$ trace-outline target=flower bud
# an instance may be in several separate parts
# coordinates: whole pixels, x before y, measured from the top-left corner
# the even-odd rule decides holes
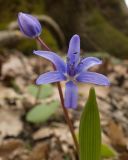
[[[18,24],[21,32],[25,35],[31,38],[33,38],[37,37],[41,34],[42,28],[40,23],[37,18],[29,14],[23,13],[21,11],[18,15]]]

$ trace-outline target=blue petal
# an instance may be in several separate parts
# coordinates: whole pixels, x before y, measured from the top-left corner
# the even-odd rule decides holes
[[[18,21],[19,27],[22,33],[31,38],[33,38],[37,37],[41,34],[42,28],[40,23],[37,18],[29,14],[21,13],[21,11],[18,15]]]
[[[95,57],[86,57],[88,58],[84,58],[83,61],[82,59],[76,70],[78,72],[86,71],[91,67],[95,66],[96,65],[102,64],[102,61],[99,59]]]
[[[89,83],[100,85],[109,86],[110,84],[110,82],[107,77],[101,74],[92,72],[81,72],[76,78],[76,79],[78,82]]]
[[[80,37],[78,35],[74,35],[71,39],[69,45],[68,53],[67,58],[68,63],[77,65],[79,61],[80,57]]]
[[[52,71],[50,72],[45,73],[41,75],[40,75],[36,81],[36,84],[39,84],[37,85],[41,84],[45,84],[52,83],[60,81],[66,80],[66,76],[65,78],[64,74],[60,73],[62,72],[56,71]]]
[[[62,58],[55,53],[54,52],[46,51],[34,51],[33,53],[42,57],[50,61],[55,65],[56,69],[65,73],[66,71],[66,65]]]
[[[70,81],[66,83],[65,96],[65,107],[68,108],[73,108],[73,109],[77,108],[78,93],[78,87],[71,81]]]

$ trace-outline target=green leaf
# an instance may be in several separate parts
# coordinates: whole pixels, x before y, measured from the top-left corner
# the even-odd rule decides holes
[[[96,100],[95,90],[92,87],[90,90],[88,99],[82,114],[80,122],[79,135],[80,154],[80,160],[100,160],[101,156],[101,134],[100,121],[98,107]]]
[[[53,88],[51,84],[47,84],[47,85],[38,86],[34,85],[29,85],[28,88],[28,92],[35,97],[36,97],[39,91],[39,86],[40,88],[40,90],[39,99],[46,98],[52,96],[53,92]]]
[[[102,144],[101,147],[101,156],[104,158],[115,158],[117,155],[116,151],[111,148],[111,147],[106,144]]]
[[[26,120],[33,123],[37,123],[44,122],[50,118],[51,116],[51,115],[55,113],[59,105],[58,101],[53,101],[55,102],[51,102],[50,104],[44,104],[46,105],[41,104],[36,106],[33,108],[27,113]]]
[[[117,157],[117,154],[115,150],[108,145],[106,144],[101,144],[101,157],[104,158],[113,158]],[[77,140],[79,141],[79,135],[80,134],[76,133]]]

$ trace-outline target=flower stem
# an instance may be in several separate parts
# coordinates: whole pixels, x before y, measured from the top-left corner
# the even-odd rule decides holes
[[[69,117],[68,111],[67,110],[64,105],[64,99],[62,90],[60,82],[57,82],[57,85],[58,89],[61,102],[61,104],[64,114],[66,120],[70,130],[74,143],[77,151],[79,152],[79,147],[77,139],[74,131],[73,126]],[[40,43],[43,48],[49,51],[51,51],[51,50],[44,42],[40,37],[37,37],[36,40]],[[53,65],[54,70],[56,70],[56,68],[54,64]]]

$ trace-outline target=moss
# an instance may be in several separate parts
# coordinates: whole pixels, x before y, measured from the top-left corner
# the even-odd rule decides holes
[[[128,57],[128,37],[126,36],[121,32],[115,28],[107,21],[101,15],[96,9],[88,18],[88,20],[87,25],[89,26],[88,29],[88,34],[91,40],[92,39],[96,44],[96,45],[100,47],[101,49],[113,54],[113,55],[118,56],[124,58],[124,57]]]
[[[13,0],[13,2],[9,0],[7,0],[3,2],[3,0],[0,0],[0,9],[1,13],[0,20],[1,24],[0,22],[0,29],[5,29],[8,22],[13,21],[11,20],[16,20],[17,18],[17,13],[21,11],[24,12],[26,12],[36,14],[40,14],[44,13],[44,4],[42,0],[31,0],[31,2],[30,4],[30,0]]]
[[[31,0],[31,2],[30,4],[30,0],[13,0],[13,4],[11,0],[6,0],[3,4],[3,2],[4,1],[0,0],[0,8],[1,12],[0,21],[1,21],[0,26],[0,30],[6,29],[7,26],[10,21],[18,19],[17,18],[17,16],[18,12],[23,11],[21,12],[26,12],[34,14],[43,14],[44,12],[44,1],[42,0]],[[22,40],[18,43],[13,46],[11,45],[6,47],[10,48],[16,48],[22,51],[26,54],[32,53],[33,50],[37,48],[35,41],[36,40],[27,39],[27,38],[24,40]],[[42,36],[44,40],[52,49],[56,51],[58,49],[57,44],[50,32],[45,28],[43,28]],[[6,13],[5,11],[6,8]]]

